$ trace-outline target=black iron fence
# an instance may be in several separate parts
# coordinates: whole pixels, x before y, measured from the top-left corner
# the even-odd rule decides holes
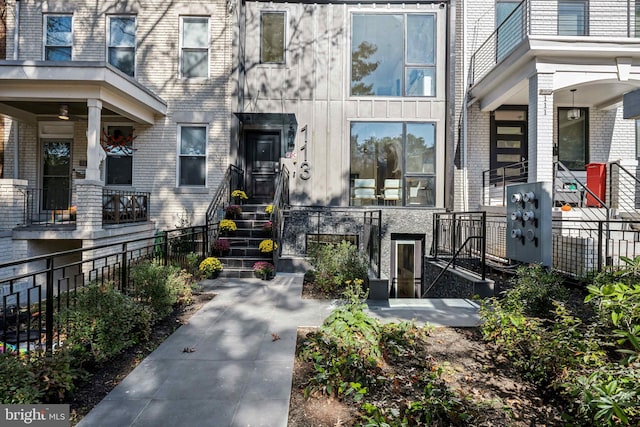
[[[565,275],[577,279],[585,279],[608,268],[621,268],[625,266],[624,258],[634,258],[640,256],[640,222],[628,220],[585,220],[577,219],[552,219],[552,268]],[[446,261],[451,261],[454,268],[459,267],[481,274],[486,267],[482,261],[491,262],[496,266],[503,266],[510,263],[506,249],[506,235],[507,221],[505,216],[481,216],[477,213],[442,213],[434,214],[434,224],[432,257]],[[480,237],[474,236],[482,236],[485,241],[483,249]]]
[[[131,267],[144,260],[154,260],[165,265],[174,264],[187,268],[187,255],[193,252],[201,256],[207,255],[211,238],[209,230],[205,225],[160,232],[153,236],[119,243],[65,251],[7,263],[0,264],[0,351],[6,352],[15,349],[23,351],[45,350],[50,351],[64,341],[63,330],[70,325],[63,315],[64,311],[74,305],[76,293],[89,284],[110,282],[123,293],[135,287],[129,275]]]
[[[382,224],[382,211],[378,209],[329,207],[294,206],[286,214],[286,222],[283,232],[283,255],[294,257],[302,257],[307,255],[310,246],[318,244],[330,244],[339,243],[343,240],[348,241],[356,245],[361,253],[367,257],[370,273],[380,279]]]
[[[484,281],[486,272],[486,250],[487,246],[486,239],[486,212],[459,212],[457,213],[434,213],[432,254],[433,258],[447,262],[449,267],[454,269],[459,267],[479,274]]]

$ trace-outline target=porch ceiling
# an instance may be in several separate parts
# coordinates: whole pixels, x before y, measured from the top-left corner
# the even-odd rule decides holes
[[[94,98],[103,102],[102,116],[121,117],[139,123],[154,124],[155,117],[166,115],[167,103],[138,82],[124,75],[110,65],[103,62],[2,61],[0,65],[0,113],[28,122],[35,122],[38,117],[57,117],[60,104],[68,104],[70,117],[78,119],[87,119],[87,100]]]
[[[531,38],[526,39],[479,81],[472,85],[469,91],[470,103],[479,102],[482,111],[491,111],[503,105],[527,105],[529,98],[529,78],[537,73],[549,73],[554,75],[553,86],[553,102],[555,106],[572,106],[571,89],[576,87],[575,106],[603,109],[613,108],[621,104],[624,94],[640,87],[640,44],[627,40],[577,40],[559,37],[551,38]]]

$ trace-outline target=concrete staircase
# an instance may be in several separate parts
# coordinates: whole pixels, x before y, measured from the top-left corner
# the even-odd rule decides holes
[[[221,236],[218,238],[228,240],[230,244],[230,251],[223,255],[215,254],[225,266],[219,277],[228,277],[239,278],[254,277],[253,268],[254,263],[258,261],[267,261],[271,262],[272,257],[271,253],[267,254],[262,254],[259,250],[259,245],[262,240],[270,238],[271,234],[263,231],[263,225],[268,222],[269,214],[265,213],[265,209],[267,205],[249,204],[241,205],[243,211],[237,218],[233,219],[238,227],[237,231],[225,236]]]

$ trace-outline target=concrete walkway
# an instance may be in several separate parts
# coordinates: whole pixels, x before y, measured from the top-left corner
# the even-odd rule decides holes
[[[302,275],[279,274],[274,280],[220,278],[203,282],[205,290],[216,292],[216,297],[205,305],[140,364],[79,423],[81,427],[123,426],[196,426],[235,427],[244,426],[285,427],[287,422],[297,330],[298,326],[319,326],[338,302],[301,299]],[[479,321],[476,304],[465,300],[396,300],[369,305],[371,314],[385,321],[412,320],[447,326],[475,326]]]

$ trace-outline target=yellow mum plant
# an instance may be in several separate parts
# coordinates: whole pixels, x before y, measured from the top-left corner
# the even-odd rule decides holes
[[[247,200],[248,198],[248,197],[244,191],[237,189],[235,190],[233,190],[231,194],[231,197],[236,198],[238,198],[242,200]]]
[[[223,264],[218,258],[214,257],[208,257],[201,262],[199,266],[199,271],[207,276],[211,276],[212,274],[223,270]]]
[[[270,214],[273,212],[273,204],[270,204],[265,207],[265,213]]]
[[[237,227],[236,223],[232,220],[228,219],[222,219],[219,223],[219,230],[222,231],[236,231]]]
[[[266,239],[261,241],[259,245],[259,249],[261,253],[269,253],[278,248],[278,245],[271,239]]]

